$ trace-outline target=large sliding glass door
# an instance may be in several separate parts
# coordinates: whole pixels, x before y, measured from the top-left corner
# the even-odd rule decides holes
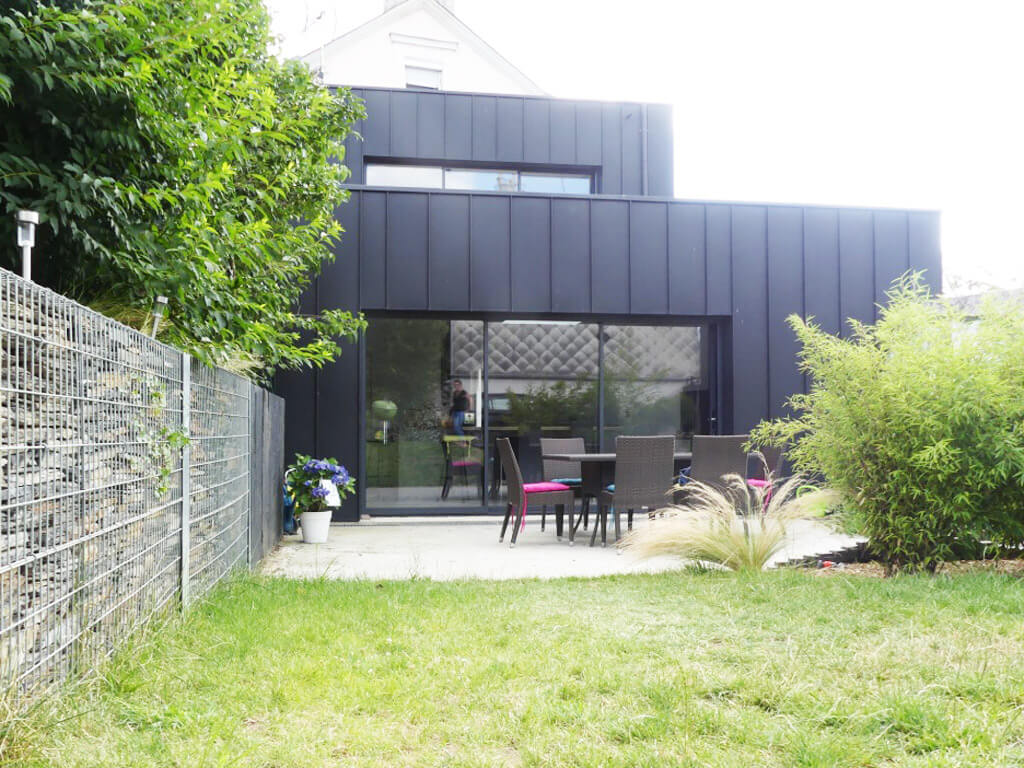
[[[542,480],[541,439],[547,437],[581,437],[587,451],[614,450],[615,437],[624,434],[674,434],[684,446],[691,434],[711,432],[712,390],[708,383],[707,333],[701,326],[633,326],[561,321],[510,320],[496,321],[371,316],[366,338],[365,438],[365,511],[369,514],[468,514],[502,510],[504,491],[495,440],[510,438],[526,482]]]
[[[408,513],[483,510],[485,479],[484,445],[479,410],[483,397],[482,345],[454,360],[453,322],[447,320],[412,318],[374,317],[366,331],[365,462],[365,508],[368,513],[404,514]],[[466,321],[482,338],[483,322]],[[456,418],[452,405],[458,405],[462,415]],[[464,394],[458,396],[455,391],[459,383]]]

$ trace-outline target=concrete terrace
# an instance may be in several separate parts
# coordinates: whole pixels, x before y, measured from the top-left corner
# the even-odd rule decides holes
[[[264,561],[261,568],[265,574],[298,578],[402,580],[421,578],[438,580],[591,577],[672,570],[681,567],[681,560],[669,556],[640,561],[627,554],[620,554],[613,545],[589,547],[589,532],[579,531],[575,546],[556,539],[551,515],[545,532],[541,533],[539,518],[531,516],[514,549],[497,541],[501,517],[436,518],[365,518],[359,523],[333,523],[328,543],[321,545],[303,544],[299,535],[285,536],[281,544]],[[773,559],[776,564],[832,552],[856,545],[859,539],[834,532],[817,523],[797,520],[790,528],[790,543]],[[636,527],[649,524],[646,518],[636,520]]]

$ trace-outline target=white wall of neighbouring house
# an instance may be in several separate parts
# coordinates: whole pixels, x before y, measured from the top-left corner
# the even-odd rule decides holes
[[[322,72],[324,82],[328,84],[401,88],[409,86],[436,87],[440,90],[532,95],[543,95],[543,91],[525,75],[466,27],[447,7],[435,0],[404,0],[370,21],[301,57],[311,67]]]

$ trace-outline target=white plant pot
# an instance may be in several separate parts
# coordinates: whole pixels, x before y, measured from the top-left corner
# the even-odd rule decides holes
[[[323,511],[304,511],[299,518],[304,543],[320,544],[328,541],[329,528],[332,514],[332,510],[328,509]]]

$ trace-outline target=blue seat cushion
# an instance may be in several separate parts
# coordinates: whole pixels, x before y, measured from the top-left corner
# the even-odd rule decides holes
[[[566,485],[573,486],[577,486],[581,485],[581,478],[555,478],[552,482],[560,483]]]

